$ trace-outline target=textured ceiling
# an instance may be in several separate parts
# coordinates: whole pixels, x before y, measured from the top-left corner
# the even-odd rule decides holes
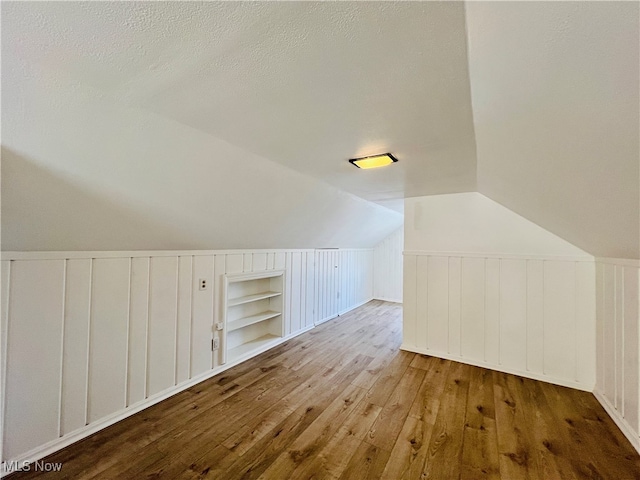
[[[39,63],[55,64],[78,82],[98,88],[122,103],[147,109],[220,138],[256,154],[318,178],[368,200],[379,201],[429,194],[475,190],[476,169],[463,4],[430,2],[218,2],[206,3],[160,2],[50,3],[39,3],[36,9],[19,5],[5,8],[3,17],[13,23],[22,54]],[[389,169],[365,172],[356,170],[346,159],[391,150],[401,161]]]
[[[50,81],[92,89],[104,102],[140,110],[199,131],[249,153],[279,163],[361,197],[395,209],[404,197],[477,190],[594,255],[640,258],[639,73],[638,2],[302,2],[3,2],[3,70],[8,53],[49,72]],[[349,157],[392,151],[401,161],[380,171],[359,171],[346,162]],[[180,157],[161,161],[183,162]]]

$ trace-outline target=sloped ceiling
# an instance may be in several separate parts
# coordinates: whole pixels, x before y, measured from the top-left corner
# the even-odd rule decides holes
[[[303,191],[291,185],[306,185],[317,193],[307,206],[299,205],[289,221],[308,235],[304,247],[322,230],[310,218],[340,237],[338,220],[369,222],[360,240],[377,238],[400,221],[393,213],[340,191],[386,206],[396,206],[403,198],[444,193],[478,191],[596,256],[636,257],[640,254],[638,136],[638,4],[609,2],[470,2],[144,2],[4,2],[2,6],[3,146],[7,153],[87,191],[97,192],[148,218],[148,213],[182,219],[179,237],[200,238],[209,246],[232,221],[210,205],[224,199],[247,220],[243,246],[234,238],[225,238],[224,245],[260,247],[260,240],[250,240],[250,225],[261,220],[244,207],[254,195],[265,206],[271,202],[268,187],[240,192],[232,186],[260,162],[267,178],[289,177],[281,189],[282,205],[294,202]],[[347,158],[392,150],[401,162],[380,171],[358,171],[346,162]],[[205,164],[209,175],[224,171],[229,177],[217,179],[215,194],[192,179]],[[335,195],[328,210],[342,214],[315,219],[323,201]],[[159,182],[168,185],[174,196],[151,192]],[[3,210],[22,201],[3,194]],[[263,224],[275,230],[276,214]],[[132,132],[123,143],[112,135]],[[121,127],[100,127],[121,118]],[[284,239],[272,234],[271,244]],[[199,145],[196,156],[190,143]]]
[[[466,49],[463,3],[405,2],[102,2],[67,3],[47,2],[35,5],[23,4],[6,6],[3,18],[16,38],[4,37],[30,61],[55,65],[83,85],[93,86],[128,106],[140,107],[225,140],[243,149],[315,177],[370,201],[475,189],[475,152]],[[391,151],[403,161],[385,172],[360,172],[346,161],[351,157]]]
[[[478,158],[478,191],[594,255],[627,258],[640,258],[640,167],[639,2],[468,2],[467,7],[470,73]]]

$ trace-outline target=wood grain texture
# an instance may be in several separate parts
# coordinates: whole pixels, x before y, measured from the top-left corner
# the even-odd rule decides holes
[[[149,478],[212,479],[421,479],[578,479],[582,478],[627,479],[640,478],[640,458],[591,394],[432,357],[401,351],[401,305],[374,301],[289,341],[120,422],[46,458],[46,462],[63,462],[60,473],[22,472],[8,478],[130,479]]]

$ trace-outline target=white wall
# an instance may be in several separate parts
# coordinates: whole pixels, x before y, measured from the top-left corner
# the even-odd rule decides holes
[[[314,327],[327,304],[335,306],[338,315],[372,299],[373,250],[331,250],[330,264],[334,282],[331,289],[319,288],[322,268],[314,264],[326,254],[312,250],[120,252],[60,252],[4,253],[2,263],[2,440],[2,460],[35,460],[227,368],[221,364],[223,346],[212,354],[211,343],[214,322],[222,320],[222,276],[227,273],[255,272],[285,268],[285,339]],[[198,289],[198,279],[209,279],[209,289],[202,291]]]
[[[71,81],[63,70],[26,64],[16,50],[7,48],[2,55],[3,70],[2,145],[2,250],[30,251],[273,248],[372,247],[402,224],[401,214],[366,201],[180,123],[141,109],[122,106],[102,92]]]
[[[373,250],[357,250],[318,249],[315,256],[316,266],[317,297],[316,302],[316,324],[322,323],[346,312],[368,301],[373,298]]]
[[[640,109],[640,27],[638,2],[466,2],[470,79],[477,151],[478,191],[596,256],[640,259]]]
[[[562,261],[541,257],[506,257],[465,254],[452,256],[404,253],[404,286],[403,349],[458,361],[589,391],[593,389],[595,382],[595,365],[594,267],[591,261]]]
[[[595,395],[637,450],[640,451],[640,308],[639,302],[640,274],[640,261],[627,259],[598,258],[596,263],[597,295],[597,376]]]
[[[593,258],[559,238],[479,194],[460,194],[407,199],[405,205],[404,310],[403,349],[441,357],[591,391],[595,383],[595,273]]]
[[[404,246],[404,230],[402,227],[378,244],[374,249],[374,298],[387,301],[401,303],[403,294],[402,285],[402,275],[403,258],[402,254]]]
[[[405,200],[405,251],[412,251],[480,253],[496,254],[574,256],[589,256],[588,254],[564,240],[479,193],[466,193],[409,198]]]

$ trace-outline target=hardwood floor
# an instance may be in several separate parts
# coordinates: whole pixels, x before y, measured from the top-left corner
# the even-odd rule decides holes
[[[39,474],[44,478],[105,479],[173,478],[182,479],[310,479],[500,479],[640,479],[640,457],[591,394],[445,360],[401,351],[401,305],[374,301],[122,421],[46,458],[45,462],[63,462],[61,472]],[[37,472],[23,472],[8,478],[34,478]]]

